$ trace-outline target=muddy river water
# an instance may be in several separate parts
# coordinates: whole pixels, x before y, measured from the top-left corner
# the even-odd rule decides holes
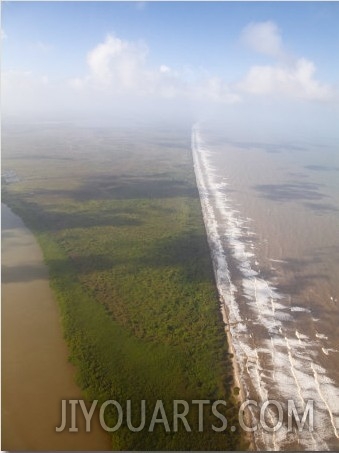
[[[2,204],[2,365],[2,450],[110,450],[110,436],[99,426],[98,417],[93,417],[92,430],[86,434],[84,417],[77,417],[78,432],[69,432],[67,428],[58,434],[55,429],[61,423],[61,399],[82,399],[81,393],[75,382],[74,376],[75,372],[74,368],[67,360],[68,354],[60,323],[60,318],[57,304],[49,286],[47,269],[43,261],[42,253],[33,235],[23,224],[20,218],[7,207]]]

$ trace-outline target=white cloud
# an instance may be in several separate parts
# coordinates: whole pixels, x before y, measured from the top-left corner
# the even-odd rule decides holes
[[[278,30],[272,22],[248,26],[245,36],[256,36],[251,45],[276,59],[272,64],[252,66],[240,81],[236,81],[231,85],[222,78],[208,72],[202,68],[197,69],[190,66],[179,68],[167,65],[166,61],[154,66],[149,63],[147,46],[141,42],[132,42],[110,35],[87,53],[87,73],[71,79],[56,80],[52,74],[49,78],[29,72],[9,71],[2,74],[2,91],[5,109],[27,111],[31,108],[40,111],[57,109],[62,110],[110,111],[115,109],[128,108],[142,105],[145,109],[152,104],[163,105],[164,98],[179,106],[177,110],[191,108],[195,112],[197,105],[203,110],[207,105],[213,107],[241,103],[252,102],[251,96],[281,98],[312,100],[338,100],[338,96],[332,88],[316,80],[316,68],[313,62],[304,58],[292,59],[285,59],[283,47]],[[263,43],[263,36],[277,37],[269,46]]]
[[[152,68],[147,62],[148,49],[144,44],[131,42],[110,35],[87,54],[87,61],[89,72],[86,76],[75,78],[69,81],[69,86],[76,90],[103,90],[109,95],[116,93],[124,93],[139,96],[153,96],[171,99],[177,98],[194,100],[215,101],[229,103],[235,102],[239,96],[231,94],[226,84],[220,80],[203,74],[196,76],[194,81],[188,81],[185,67],[181,70],[174,70],[165,64],[163,64],[156,68]]]
[[[287,66],[276,65],[256,66],[251,67],[247,74],[244,78],[237,86],[239,90],[252,94],[259,95],[265,95],[286,96],[292,98],[296,98],[308,100],[321,100],[323,101],[330,100],[334,95],[332,88],[327,85],[321,83],[314,78],[316,69],[313,62],[303,58],[296,61],[293,65]]]
[[[87,61],[90,71],[90,79],[105,86],[114,85],[117,91],[136,88],[138,84],[138,79],[143,70],[147,49],[144,45],[131,43],[127,41],[108,35],[103,43],[101,43],[88,53]]]
[[[277,63],[270,65],[256,65],[252,66],[244,77],[235,87],[241,92],[245,92],[256,95],[268,96],[285,97],[308,100],[320,100],[324,101],[329,100],[334,97],[334,90],[327,85],[320,83],[315,77],[316,68],[313,62],[304,58],[296,58],[287,55],[278,26],[272,20],[267,22],[251,23],[243,29],[241,36],[242,42],[255,51],[272,57]]]
[[[274,22],[270,21],[263,22],[251,23],[244,28],[241,35],[241,39],[243,43],[253,50],[257,52],[265,54],[271,56],[278,57],[282,55],[283,51],[283,47],[282,40],[279,28]]]
[[[8,37],[5,31],[3,30],[5,29],[1,29],[1,40],[9,39],[8,38]]]
[[[255,50],[270,56],[277,60],[277,64],[261,66],[257,65],[252,66],[240,82],[234,83],[232,87],[219,77],[212,75],[203,70],[194,70],[194,77],[187,77],[187,69],[175,70],[164,64],[157,68],[150,67],[147,60],[148,50],[144,44],[130,42],[110,35],[101,43],[88,53],[87,59],[89,74],[82,78],[76,78],[70,81],[70,85],[77,90],[86,89],[103,89],[107,94],[124,93],[139,96],[154,96],[166,98],[176,98],[220,103],[233,104],[241,101],[244,93],[265,96],[287,96],[291,98],[310,100],[329,100],[333,95],[333,90],[328,86],[321,83],[314,78],[316,69],[313,62],[302,58],[297,59],[287,58],[279,30],[276,24],[271,21],[257,23],[250,23],[242,32],[242,39]]]
[[[165,65],[161,65],[159,69],[160,72],[163,73],[168,73],[172,70],[167,66]]]

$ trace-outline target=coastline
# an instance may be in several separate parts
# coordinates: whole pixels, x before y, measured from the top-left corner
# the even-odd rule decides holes
[[[228,312],[229,308],[220,288],[220,285],[224,285],[220,277],[220,263],[217,262],[219,257],[218,252],[222,254],[220,241],[217,233],[214,229],[213,221],[214,215],[210,208],[208,201],[207,188],[204,182],[201,170],[199,159],[196,148],[196,132],[197,126],[194,125],[192,131],[192,149],[194,169],[198,190],[199,192],[203,218],[210,250],[214,274],[219,297],[220,309],[225,327],[225,332],[227,340],[228,350],[232,357],[233,375],[234,379],[233,390],[238,386],[239,392],[238,398],[240,403],[243,403],[246,399],[244,387],[240,377],[239,367],[233,342],[232,335],[230,328],[230,317]],[[249,450],[253,451],[257,450],[253,433],[248,433],[246,437],[249,442]],[[229,270],[225,266],[225,262],[222,267],[231,288],[231,283],[229,274]],[[246,409],[244,416],[247,421],[247,425],[249,424],[251,417],[250,411]]]
[[[61,433],[54,431],[60,422],[61,412],[61,400],[66,398],[75,399],[82,399],[82,395],[74,380],[75,368],[67,361],[68,351],[62,332],[58,307],[49,284],[48,271],[43,261],[42,252],[32,232],[26,227],[21,219],[6,205],[2,203],[2,354],[3,375],[2,410],[3,414],[2,435],[2,449],[7,450],[48,450],[52,449],[87,450],[110,450],[110,438],[101,428],[98,423],[93,423],[92,433],[86,433],[80,416],[79,419],[79,432],[75,435],[67,430]]]
[[[297,293],[285,293],[272,266],[272,274],[262,269],[262,263],[276,257],[285,257],[277,253],[258,254],[256,247],[268,248],[268,238],[255,244],[255,232],[248,226],[253,217],[259,227],[261,219],[253,214],[255,203],[251,207],[252,197],[248,201],[242,191],[245,186],[248,194],[255,183],[251,178],[248,183],[246,177],[253,166],[252,160],[237,174],[237,168],[242,167],[243,154],[237,154],[237,149],[225,147],[228,152],[221,156],[221,149],[207,146],[198,124],[192,131],[192,147],[196,164],[196,174],[204,216],[222,307],[224,306],[230,332],[231,346],[236,352],[236,373],[243,384],[242,388],[247,400],[255,400],[259,407],[268,400],[278,401],[283,407],[283,412],[287,414],[289,401],[296,405],[301,414],[310,399],[317,404],[315,420],[310,420],[313,429],[290,431],[288,423],[284,422],[273,434],[262,428],[253,433],[257,449],[281,449],[298,448],[323,450],[331,449],[337,444],[338,434],[334,420],[337,416],[337,404],[338,393],[334,380],[329,378],[323,358],[326,351],[320,349],[318,330],[315,324],[319,321],[315,314],[317,310],[316,302],[306,307]],[[252,419],[260,423],[257,411],[248,405],[249,414]],[[272,410],[267,410],[270,423],[278,419]],[[271,204],[278,211],[281,205]],[[244,211],[248,215],[252,212],[252,217],[244,217]],[[269,202],[263,202],[265,209]],[[304,326],[301,319],[305,320]],[[318,354],[313,353],[318,349]]]

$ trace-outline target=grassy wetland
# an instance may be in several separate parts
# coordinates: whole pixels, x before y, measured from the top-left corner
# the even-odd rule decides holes
[[[237,417],[238,407],[231,360],[228,350],[193,168],[190,146],[190,129],[102,128],[61,125],[6,127],[3,133],[3,202],[21,217],[37,238],[49,270],[50,284],[57,298],[70,360],[77,369],[77,382],[87,400],[117,400],[125,409],[127,400],[132,400],[132,422],[137,427],[140,420],[140,400],[146,400],[146,427],[139,432],[130,432],[124,419],[122,427],[112,434],[112,450],[222,450],[247,448],[241,440]],[[200,399],[228,401],[224,412],[229,426],[238,427],[233,433],[229,428],[219,433],[212,430],[212,425],[221,426],[220,422],[206,409],[203,432],[198,432],[198,406],[192,406],[187,417],[193,432],[187,432],[179,419],[178,432],[165,432],[163,424],[156,425],[153,433],[148,430],[156,400],[162,400],[171,426],[172,402],[180,399],[189,401]],[[115,425],[116,411],[106,409],[106,425]]]

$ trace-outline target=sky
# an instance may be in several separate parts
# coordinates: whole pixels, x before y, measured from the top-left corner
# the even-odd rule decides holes
[[[212,114],[249,121],[275,119],[275,124],[288,119],[292,126],[296,122],[317,126],[325,133],[333,133],[339,118],[339,2],[84,2],[32,2],[2,1],[1,43],[2,61],[2,112],[3,116],[61,115],[65,113],[76,116],[84,112],[98,116],[131,113],[138,115],[185,115],[193,120]]]

